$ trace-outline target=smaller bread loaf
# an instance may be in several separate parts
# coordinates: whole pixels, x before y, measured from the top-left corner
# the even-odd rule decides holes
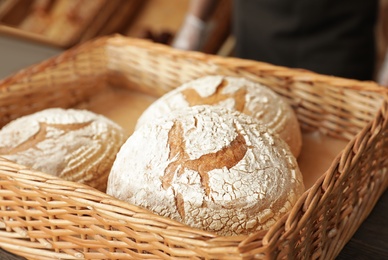
[[[122,128],[110,120],[102,116],[86,110],[52,108],[19,118],[9,123],[0,130],[0,156],[31,168],[72,181],[84,183],[101,190],[105,192],[107,179],[112,165],[118,150],[127,138]]]
[[[269,228],[273,223],[290,210],[304,190],[303,180],[295,158],[283,140],[251,117],[237,111],[211,106],[195,106],[174,112],[169,116],[143,125],[132,134],[121,148],[113,165],[108,181],[107,193],[117,198],[146,208],[160,215],[168,217],[184,223],[192,227],[214,232],[220,235],[236,235]]]
[[[269,88],[261,84],[239,77],[232,77],[216,75],[203,77],[186,83],[164,95],[147,108],[138,120],[136,128],[147,122],[152,121],[156,118],[166,115],[175,110],[197,105],[214,105],[236,110],[240,112],[251,116],[263,123],[286,141],[295,157],[298,157],[301,150],[302,142],[302,137],[300,127],[298,121],[294,112],[290,105],[279,95]]]

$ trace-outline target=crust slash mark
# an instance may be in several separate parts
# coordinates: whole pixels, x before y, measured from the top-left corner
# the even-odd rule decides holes
[[[222,82],[218,85],[215,93],[211,96],[205,97],[200,96],[196,90],[191,88],[186,89],[181,92],[190,106],[201,105],[213,105],[232,97],[235,101],[235,105],[234,109],[240,112],[244,112],[245,105],[246,87],[239,88],[236,92],[229,94],[222,94],[222,90],[228,85],[228,80],[222,80]]]
[[[175,200],[177,210],[183,221],[185,220],[185,216],[184,201],[183,195],[180,193],[176,193]]]
[[[229,169],[235,166],[246,154],[248,147],[243,136],[238,131],[236,138],[227,146],[216,152],[203,155],[199,158],[191,161],[185,149],[182,126],[178,123],[175,123],[169,132],[168,141],[170,149],[169,160],[174,160],[165,168],[165,173],[161,178],[163,188],[166,189],[171,186],[171,182],[176,172],[179,177],[183,173],[185,168],[198,172],[201,177],[201,183],[205,190],[206,195],[208,196],[210,192],[208,172],[215,169],[220,169],[224,167]]]
[[[0,147],[0,154],[13,154],[24,151],[30,148],[35,146],[46,139],[47,131],[47,127],[51,127],[66,131],[66,132],[71,131],[75,131],[83,128],[91,124],[92,121],[87,121],[89,122],[70,124],[50,124],[42,122],[39,122],[39,131],[34,135],[30,137],[24,142],[15,147],[8,148],[6,147]]]

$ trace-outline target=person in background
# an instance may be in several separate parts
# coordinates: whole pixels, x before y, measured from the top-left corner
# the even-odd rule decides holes
[[[323,74],[362,80],[373,80],[375,72],[376,56],[375,27],[377,21],[378,7],[378,0],[272,0],[234,0],[233,5],[233,33],[236,39],[235,56],[241,58],[255,60],[292,68],[302,68]],[[185,19],[172,45],[173,47],[186,50],[200,50],[209,32],[209,20],[218,0],[191,0]]]

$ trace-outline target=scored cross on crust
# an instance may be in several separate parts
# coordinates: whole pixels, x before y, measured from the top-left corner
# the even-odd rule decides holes
[[[236,91],[232,93],[225,94],[221,92],[230,84],[227,80],[223,79],[221,83],[217,87],[215,93],[209,96],[205,97],[201,96],[194,88],[188,88],[181,91],[182,95],[183,95],[190,106],[201,105],[213,105],[230,98],[233,98],[235,102],[234,107],[235,110],[242,112],[244,111],[246,103],[245,98],[247,92],[245,87],[240,88]]]
[[[169,132],[168,137],[168,144],[170,148],[169,160],[174,160],[169,164],[165,170],[165,174],[161,177],[162,187],[166,189],[171,186],[171,182],[176,172],[179,177],[183,173],[186,168],[198,172],[201,177],[201,182],[205,190],[206,195],[210,195],[209,179],[208,172],[215,169],[220,169],[225,167],[229,169],[235,166],[238,162],[242,160],[248,149],[244,138],[238,131],[236,138],[227,146],[216,152],[202,155],[200,158],[192,160],[191,161],[185,149],[185,144],[183,136],[183,130],[181,124],[175,123]]]
[[[174,111],[196,106],[207,105],[226,108],[232,110],[251,116],[279,135],[282,139],[286,141],[295,157],[300,154],[302,143],[302,138],[299,123],[295,113],[287,100],[268,87],[259,83],[244,78],[216,75],[214,76],[206,76],[183,84],[163,96],[146,109],[139,118],[136,125],[136,129],[147,123],[171,113]]]

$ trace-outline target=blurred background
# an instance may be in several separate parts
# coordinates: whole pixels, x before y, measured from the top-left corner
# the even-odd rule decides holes
[[[67,0],[0,0],[0,32],[47,44],[59,48],[68,48],[95,37],[117,33],[132,37],[143,38],[166,44],[170,44],[179,29],[189,5],[189,0]],[[212,33],[202,51],[209,53],[217,53],[226,41],[230,34],[231,0],[219,0],[215,12],[212,16],[214,27]]]
[[[183,22],[191,0],[55,0],[0,0],[0,59],[13,61],[15,65],[10,64],[5,68],[1,63],[0,72],[1,78],[25,66],[72,47],[88,40],[98,37],[117,33],[132,37],[147,39],[156,42],[171,45]],[[234,41],[231,29],[232,0],[218,0],[216,8],[211,18],[212,29],[200,51],[223,56],[233,56]],[[376,30],[378,56],[376,68],[381,68],[387,53],[388,41],[388,0],[380,0],[380,13]],[[18,62],[19,56],[23,55],[23,62]]]
[[[156,42],[170,45],[178,31],[185,17],[190,0],[44,0],[0,0],[0,60],[8,60],[0,63],[0,78],[3,78],[21,69],[52,56],[76,45],[94,38],[117,33],[131,37],[147,39]],[[231,17],[231,0],[219,0],[216,9],[211,18],[214,27],[201,51],[214,54],[229,55],[233,49],[230,21]]]

